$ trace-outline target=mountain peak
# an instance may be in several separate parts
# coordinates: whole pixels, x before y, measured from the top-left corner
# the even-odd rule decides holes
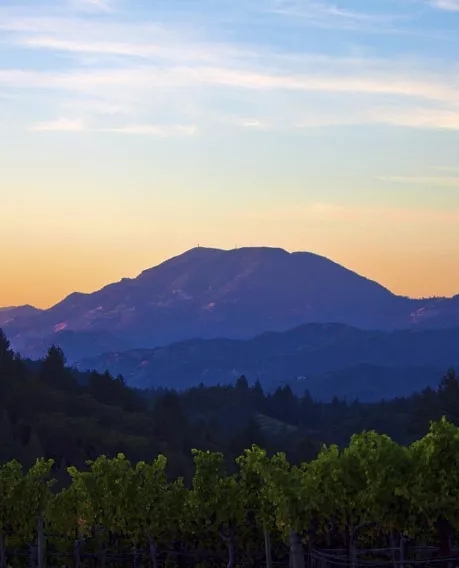
[[[243,247],[231,249],[223,249],[208,247],[197,246],[167,260],[156,266],[145,270],[139,275],[139,279],[151,278],[152,276],[157,274],[159,270],[175,270],[180,269],[185,270],[186,266],[193,272],[207,263],[211,263],[219,257],[221,265],[230,262],[234,259],[238,259],[240,263],[250,263],[255,259],[262,260],[262,259],[275,261],[277,258],[290,256],[290,253],[281,248],[269,247]]]
[[[186,258],[201,257],[205,256],[209,257],[218,254],[249,254],[253,253],[279,255],[277,254],[288,255],[291,253],[280,247],[256,246],[235,247],[231,249],[225,249],[210,247],[196,246],[168,260],[173,260],[179,258]]]
[[[302,324],[335,322],[363,328],[392,329],[398,326],[416,326],[446,321],[450,325],[459,320],[459,304],[452,300],[439,301],[403,299],[382,286],[322,256],[309,252],[291,252],[275,247],[244,247],[227,250],[198,246],[143,272],[137,277],[110,284],[91,294],[73,294],[51,308],[32,316],[15,314],[14,323],[10,312],[3,312],[2,319],[17,336],[15,347],[27,356],[42,356],[27,346],[55,342],[57,330],[77,332],[70,338],[72,342],[79,342],[86,350],[88,333],[94,346],[97,335],[107,351],[107,334],[116,338],[117,349],[126,345],[149,348],[189,339],[224,337],[238,339],[246,339],[266,331],[284,331]]]
[[[277,258],[281,256],[285,257],[290,256],[291,253],[282,248],[277,247],[257,246],[251,247],[237,247],[226,252],[237,254],[242,256],[247,255],[256,255],[268,257],[273,258]]]
[[[192,248],[172,258],[184,257],[188,257],[200,255],[207,255],[224,252],[224,249],[220,249],[212,247],[204,247],[199,245]]]

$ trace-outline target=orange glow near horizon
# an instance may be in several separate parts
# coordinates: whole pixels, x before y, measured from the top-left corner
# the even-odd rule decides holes
[[[216,2],[84,0],[3,0],[0,7],[0,306],[29,304],[48,308],[73,291],[91,292],[124,277],[135,277],[138,273],[198,245],[229,249],[235,246],[266,246],[317,253],[380,283],[396,293],[413,297],[451,296],[459,293],[459,121],[456,36],[458,0],[421,0],[409,2],[379,2],[347,0],[347,10],[329,9],[333,1],[295,2],[285,10],[267,9],[264,2]]]
[[[267,193],[265,197],[240,194],[236,205],[230,193],[220,195],[218,201],[190,192],[179,197],[164,191],[159,198],[154,194],[129,200],[127,194],[74,200],[63,194],[52,203],[54,208],[45,206],[52,201],[41,201],[39,193],[31,194],[22,211],[13,197],[2,205],[3,221],[0,225],[0,240],[10,245],[1,250],[0,306],[31,304],[43,308],[53,305],[72,292],[91,292],[124,277],[135,277],[142,271],[198,245],[226,249],[245,246],[263,246],[280,247],[290,251],[308,251],[320,254],[388,288],[395,293],[413,297],[452,296],[459,293],[459,210],[445,205],[440,209],[428,203],[418,208],[404,202],[404,193],[397,194],[398,203],[378,202],[376,191],[367,203],[334,198],[324,202],[303,198],[294,199]]]
[[[135,256],[124,250],[118,255],[107,255],[103,251],[74,253],[64,261],[62,257],[44,254],[18,259],[10,258],[4,267],[4,272],[0,284],[0,307],[28,304],[47,309],[74,291],[90,293],[124,277],[136,277],[141,271],[158,264],[167,258],[184,252],[185,248],[178,250],[158,248],[151,251],[142,250]],[[440,255],[436,252],[420,253],[416,256],[408,252],[401,252],[363,249],[357,250],[334,250],[331,246],[329,251],[312,250],[307,247],[294,246],[286,248],[292,251],[305,249],[326,256],[352,270],[383,285],[395,293],[412,297],[451,296],[459,293],[459,255]],[[219,245],[223,248],[232,248]]]

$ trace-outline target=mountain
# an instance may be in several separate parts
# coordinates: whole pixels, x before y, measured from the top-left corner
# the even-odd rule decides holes
[[[282,249],[261,247],[230,250],[196,248],[141,273],[138,277],[111,284],[92,294],[74,293],[49,309],[38,311],[22,308],[23,312],[10,312],[2,324],[11,339],[13,347],[29,357],[40,357],[50,343],[72,345],[70,361],[105,351],[127,350],[133,346],[149,348],[188,339],[221,337],[247,339],[268,330],[281,331],[309,322],[336,322],[368,329],[392,329],[397,327],[459,325],[459,296],[454,299],[413,300],[395,295],[385,288],[321,256],[305,252],[289,253]]]
[[[451,298],[441,298],[433,299],[427,302],[420,308],[412,314],[413,321],[418,328],[445,328],[459,326],[459,294]]]
[[[41,336],[31,336],[25,335],[18,340],[18,338],[13,346],[16,351],[32,359],[39,359],[46,353],[51,344],[55,344],[62,348],[65,353],[67,360],[70,364],[74,363],[82,358],[91,357],[95,357],[105,352],[113,350],[122,350],[135,348],[135,344],[132,344],[112,333],[103,331],[82,331],[62,330],[52,336],[48,335]]]
[[[25,306],[20,306],[0,308],[0,326],[6,326],[11,325],[19,318],[30,318],[40,313],[43,310],[41,310],[29,305],[23,305]]]
[[[120,353],[111,353],[92,359],[82,360],[77,366],[82,369],[109,370],[113,375],[122,374],[130,385],[141,388],[160,386],[183,389],[201,383],[211,385],[232,382],[244,374],[253,381],[258,379],[265,388],[272,389],[283,383],[289,384],[301,392],[308,388],[313,395],[323,399],[332,398],[334,394],[350,397],[358,396],[364,400],[368,400],[407,395],[428,385],[436,385],[448,368],[459,365],[459,328],[434,330],[368,331],[340,324],[309,324],[284,332],[265,333],[250,340],[209,339],[192,340],[150,350],[138,349]]]
[[[283,383],[290,386],[293,392],[300,396],[307,390],[314,399],[326,402],[330,402],[335,397],[352,401],[357,399],[362,402],[369,403],[376,403],[383,399],[387,400],[403,397],[408,397],[417,392],[422,392],[426,387],[436,388],[447,369],[448,365],[438,366],[405,366],[395,367],[367,364],[363,363],[331,372],[307,377],[301,377]]]

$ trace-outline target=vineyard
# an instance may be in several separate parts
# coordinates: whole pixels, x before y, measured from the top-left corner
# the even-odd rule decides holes
[[[324,447],[313,461],[297,466],[289,464],[284,454],[269,455],[255,445],[238,458],[232,471],[225,472],[223,454],[194,450],[194,474],[190,484],[181,479],[169,480],[166,474],[166,459],[161,455],[151,464],[141,462],[133,465],[122,454],[111,459],[101,455],[82,472],[70,466],[68,486],[58,489],[52,478],[53,462],[41,459],[26,472],[18,462],[10,462],[0,467],[0,568],[25,566],[50,567],[119,566],[140,567],[262,567],[317,568],[379,566],[383,567],[456,566],[455,548],[459,518],[459,429],[444,419],[432,424],[427,435],[408,447],[398,445],[387,436],[371,432],[354,435],[346,448]]]

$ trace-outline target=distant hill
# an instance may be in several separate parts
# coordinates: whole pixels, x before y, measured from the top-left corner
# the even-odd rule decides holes
[[[132,344],[127,340],[107,331],[82,331],[64,330],[51,335],[33,335],[25,334],[19,337],[16,337],[16,341],[11,342],[16,351],[26,354],[26,356],[32,359],[38,359],[42,357],[53,343],[62,348],[66,355],[67,361],[72,364],[83,358],[100,356],[102,353],[114,350],[125,350],[131,348],[135,348],[135,344]],[[4,328],[8,331],[8,327]]]
[[[234,381],[243,373],[253,381],[259,379],[264,387],[273,389],[283,383],[290,384],[298,393],[308,389],[316,397],[329,401],[335,394],[347,398],[358,397],[362,400],[376,400],[409,394],[430,384],[435,386],[449,367],[459,366],[459,328],[440,330],[400,330],[391,332],[362,330],[341,324],[308,324],[283,333],[275,332],[265,333],[251,340],[232,340],[228,339],[194,340],[173,344],[164,348],[131,350],[126,352],[105,354],[96,358],[83,360],[77,365],[82,369],[109,370],[113,375],[122,374],[129,384],[141,388],[164,386],[183,389],[201,383],[208,385],[223,384]]]
[[[416,392],[422,392],[426,387],[436,388],[450,365],[403,366],[397,367],[386,366],[364,363],[334,371],[307,377],[300,377],[283,383],[290,386],[293,392],[300,396],[307,390],[315,399],[327,402],[332,401],[334,397],[351,401],[356,399],[368,403],[376,403],[382,399],[386,400],[410,396]]]
[[[68,350],[70,361],[108,351],[116,351],[133,347],[150,348],[188,339],[226,337],[236,339],[247,339],[265,331],[284,331],[302,324],[336,322],[367,329],[385,330],[412,326],[429,327],[459,326],[459,296],[452,299],[413,300],[395,295],[385,288],[321,256],[306,252],[289,253],[282,249],[261,247],[230,250],[196,248],[143,272],[136,278],[122,280],[91,294],[74,293],[49,309],[40,311],[29,308],[17,308],[3,316],[3,324],[15,348],[28,357],[40,357],[51,343],[60,344]]]
[[[0,326],[5,326],[12,325],[19,318],[30,318],[38,314],[42,311],[32,306],[28,305],[22,306],[8,307],[0,308]]]

